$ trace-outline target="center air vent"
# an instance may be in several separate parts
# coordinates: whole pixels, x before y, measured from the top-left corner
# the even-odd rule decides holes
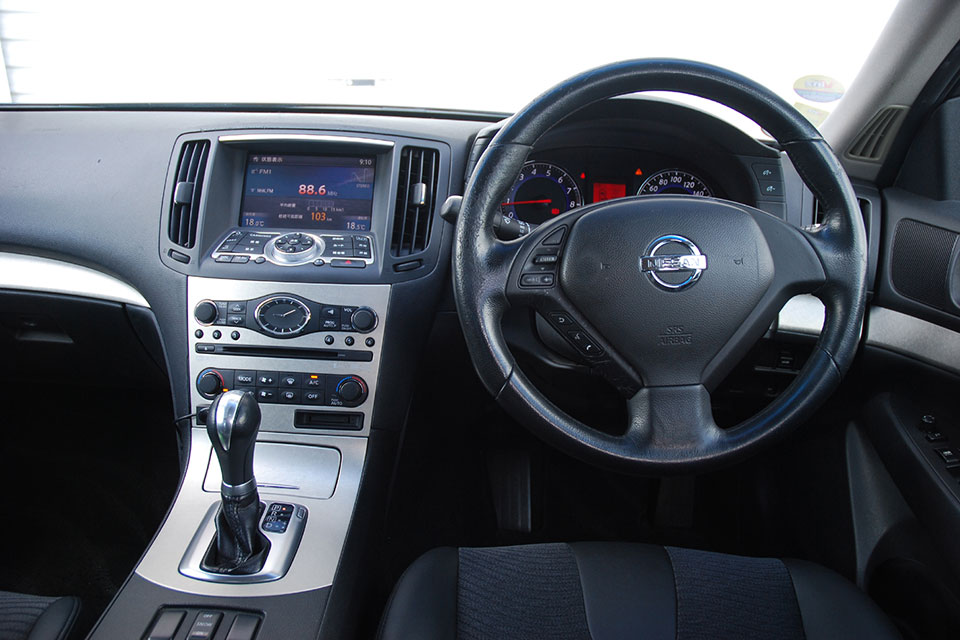
[[[391,245],[391,254],[396,257],[413,255],[424,251],[429,243],[437,192],[439,168],[439,151],[432,149],[413,147],[404,147],[401,152],[400,169]]]
[[[196,239],[201,192],[210,144],[208,140],[190,141],[183,144],[180,154],[172,197],[168,233],[170,240],[181,247],[191,249],[195,245]]]

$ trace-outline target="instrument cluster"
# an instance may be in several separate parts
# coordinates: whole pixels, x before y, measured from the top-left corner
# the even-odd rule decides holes
[[[727,197],[723,189],[714,179],[695,163],[666,154],[641,150],[598,147],[555,149],[534,153],[524,166],[501,205],[501,211],[505,216],[538,225],[579,206],[627,196],[683,195],[707,197]]]

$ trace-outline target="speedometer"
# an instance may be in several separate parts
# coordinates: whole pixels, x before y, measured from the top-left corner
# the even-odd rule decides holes
[[[577,182],[565,170],[556,165],[543,162],[528,162],[523,165],[520,175],[514,183],[505,201],[501,203],[501,211],[504,215],[530,223],[538,224],[582,205],[583,201]]]
[[[688,172],[676,169],[668,169],[654,174],[644,181],[636,195],[662,195],[666,194],[677,195],[688,195],[712,197],[713,193],[703,180]]]

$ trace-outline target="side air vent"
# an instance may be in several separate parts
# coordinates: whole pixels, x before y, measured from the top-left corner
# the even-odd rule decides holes
[[[403,147],[401,154],[400,169],[391,245],[391,254],[396,257],[414,255],[425,250],[429,242],[437,192],[439,168],[439,154],[438,150],[415,147]]]
[[[190,141],[183,144],[179,158],[171,205],[168,234],[171,241],[184,248],[193,248],[196,241],[201,190],[209,152],[210,142],[205,141]]]
[[[852,159],[871,162],[878,162],[884,157],[908,109],[906,106],[887,106],[877,112],[861,130],[846,152],[847,156]]]

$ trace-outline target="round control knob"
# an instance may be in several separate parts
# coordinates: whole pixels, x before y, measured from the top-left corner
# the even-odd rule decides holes
[[[222,392],[224,386],[224,382],[219,372],[212,370],[206,370],[198,377],[197,384],[197,388],[201,395],[208,399],[212,399]]]
[[[209,325],[216,321],[218,314],[218,310],[216,304],[208,299],[197,304],[194,314],[197,321],[202,324]]]
[[[351,317],[351,324],[354,330],[361,332],[368,332],[375,328],[377,321],[377,315],[372,309],[365,307],[361,307],[355,311]]]
[[[367,390],[364,381],[356,376],[351,376],[340,380],[337,386],[337,395],[344,404],[355,406],[363,402],[366,397]]]

